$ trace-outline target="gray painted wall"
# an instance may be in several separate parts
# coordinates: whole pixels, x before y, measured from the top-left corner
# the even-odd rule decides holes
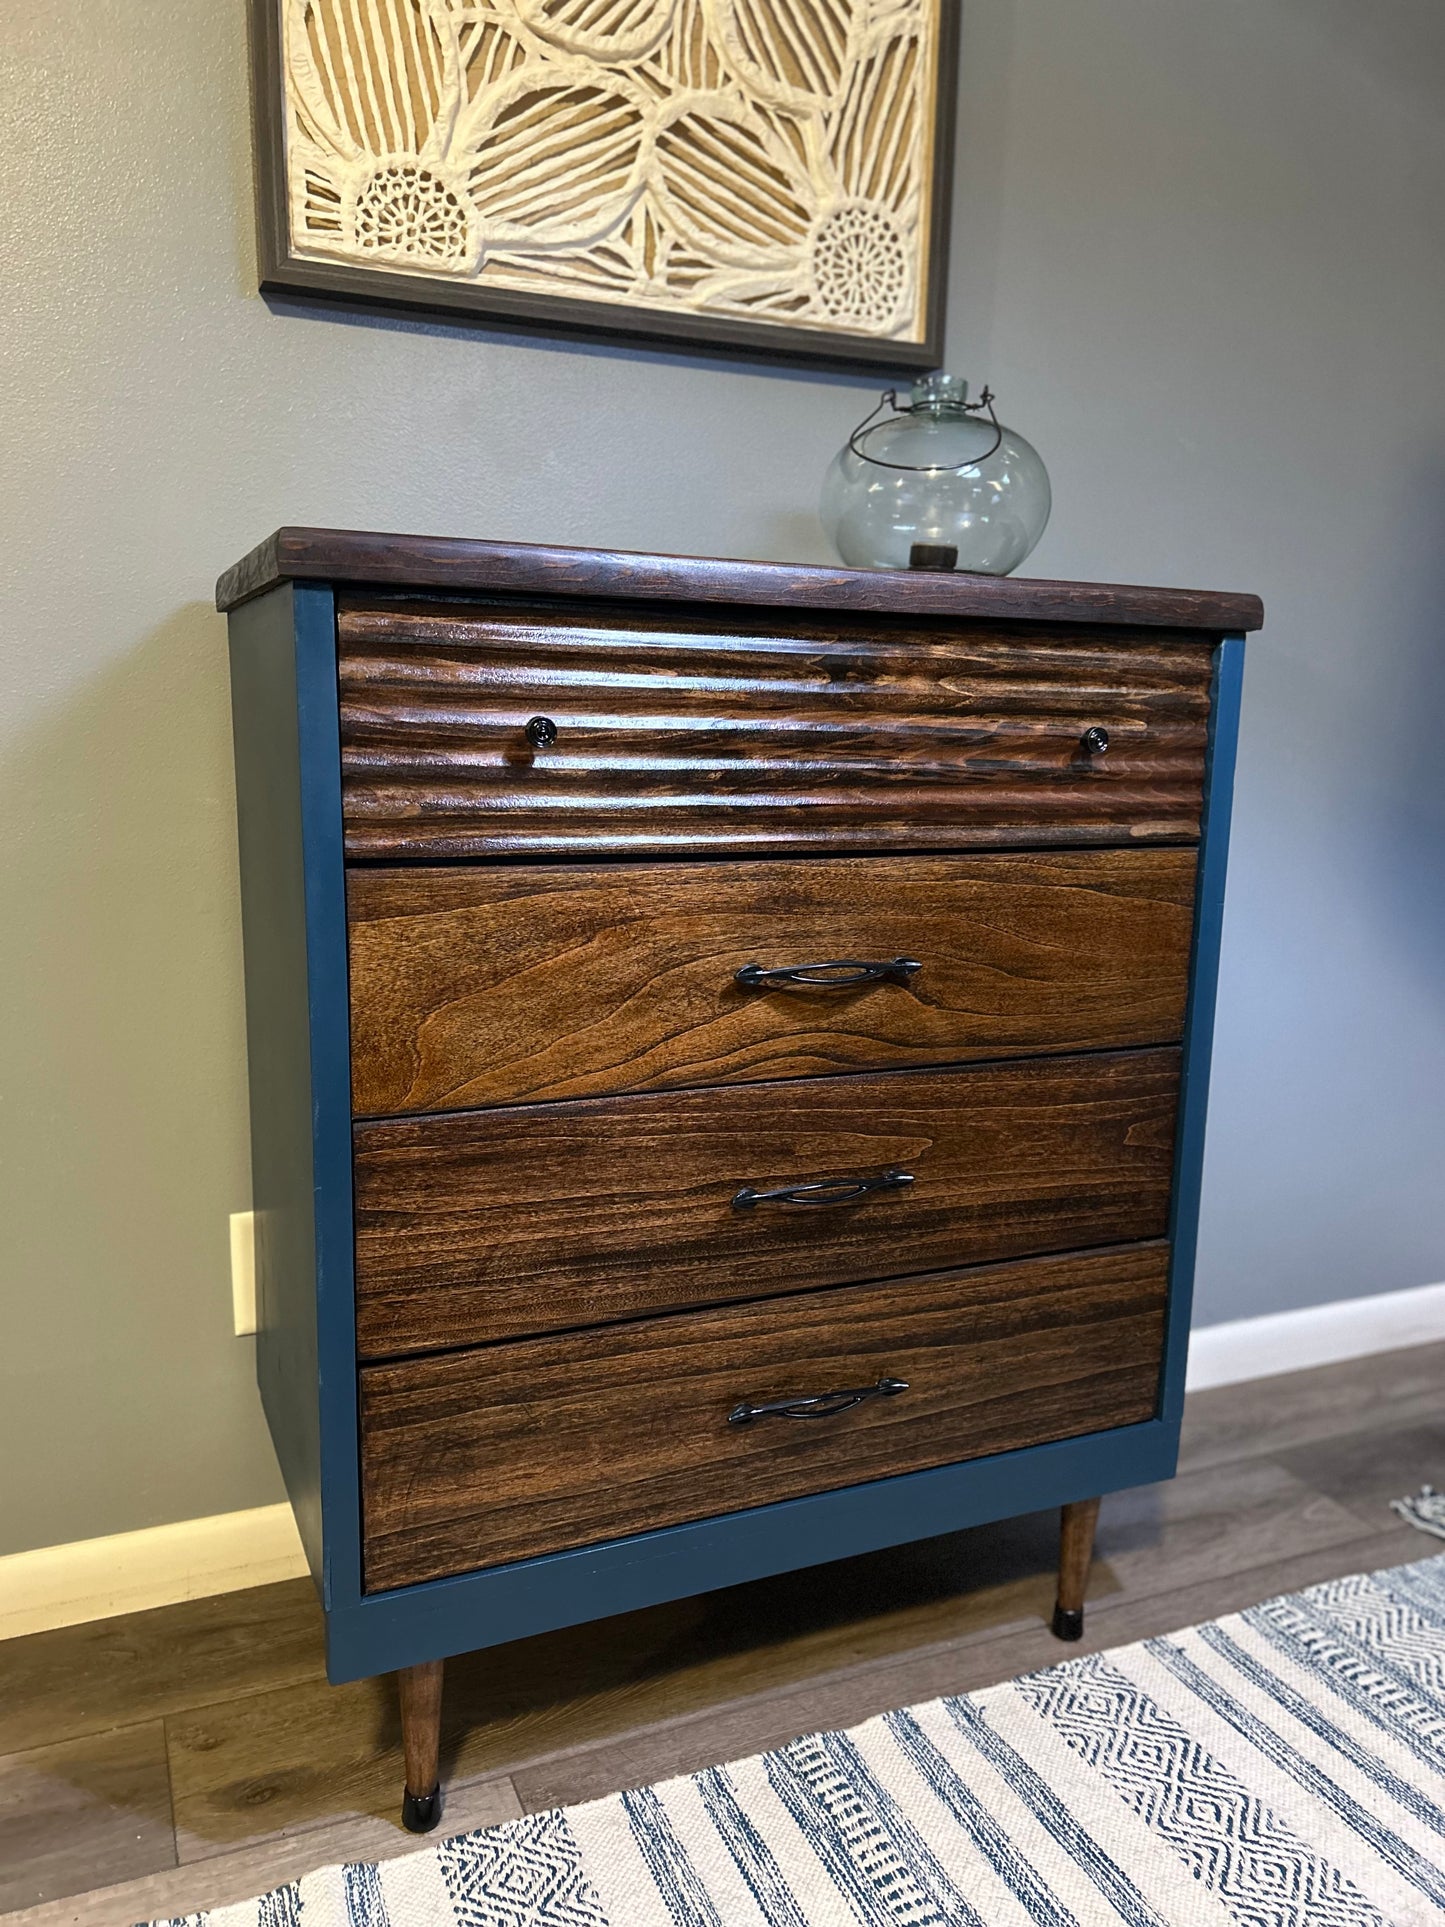
[[[826,553],[812,513],[817,481],[870,384],[266,308],[255,294],[242,0],[188,8],[57,0],[50,8],[6,8],[0,36],[9,136],[0,150],[4,585],[0,791],[4,1335],[0,1365],[0,1552],[272,1501],[280,1491],[253,1388],[251,1345],[230,1335],[226,1214],[248,1202],[239,943],[223,627],[208,603],[215,573],[283,520],[806,559]],[[1271,613],[1250,677],[1199,1287],[1202,1321],[1445,1279],[1445,1024],[1442,1020],[1445,422],[1444,13],[1430,0],[968,0],[950,365],[995,389],[1052,466],[1057,511],[1032,572],[1259,590]]]

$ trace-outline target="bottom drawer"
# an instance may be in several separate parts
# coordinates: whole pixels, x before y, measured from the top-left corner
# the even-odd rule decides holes
[[[831,1489],[1145,1420],[1156,1411],[1167,1287],[1168,1244],[1151,1243],[835,1288],[366,1368],[360,1372],[365,1588],[376,1591]],[[775,1413],[732,1419],[738,1408],[866,1388],[874,1395],[803,1421]],[[890,1379],[907,1390],[878,1391]]]

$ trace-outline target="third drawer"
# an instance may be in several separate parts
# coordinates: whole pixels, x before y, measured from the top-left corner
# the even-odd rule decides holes
[[[360,1356],[376,1358],[453,1347],[767,1294],[1163,1235],[1168,1216],[1180,1052],[1166,1048],[1035,1059],[928,1072],[876,1073],[364,1123],[355,1126],[357,1332]]]

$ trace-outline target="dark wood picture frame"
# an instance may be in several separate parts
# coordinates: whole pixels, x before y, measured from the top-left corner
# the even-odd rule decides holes
[[[286,128],[279,0],[249,0],[259,279],[260,292],[353,308],[428,314],[466,325],[505,331],[529,331],[744,359],[897,374],[935,369],[942,360],[951,209],[961,0],[938,0],[936,86],[931,134],[932,174],[923,296],[924,337],[910,341],[721,315],[694,315],[449,279],[298,254],[292,247],[287,185]]]

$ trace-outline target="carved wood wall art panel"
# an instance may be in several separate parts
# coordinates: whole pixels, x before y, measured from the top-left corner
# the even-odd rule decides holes
[[[475,319],[579,329],[850,365],[901,369],[934,365],[941,326],[958,0],[253,0],[263,287],[345,300],[428,308]]]

